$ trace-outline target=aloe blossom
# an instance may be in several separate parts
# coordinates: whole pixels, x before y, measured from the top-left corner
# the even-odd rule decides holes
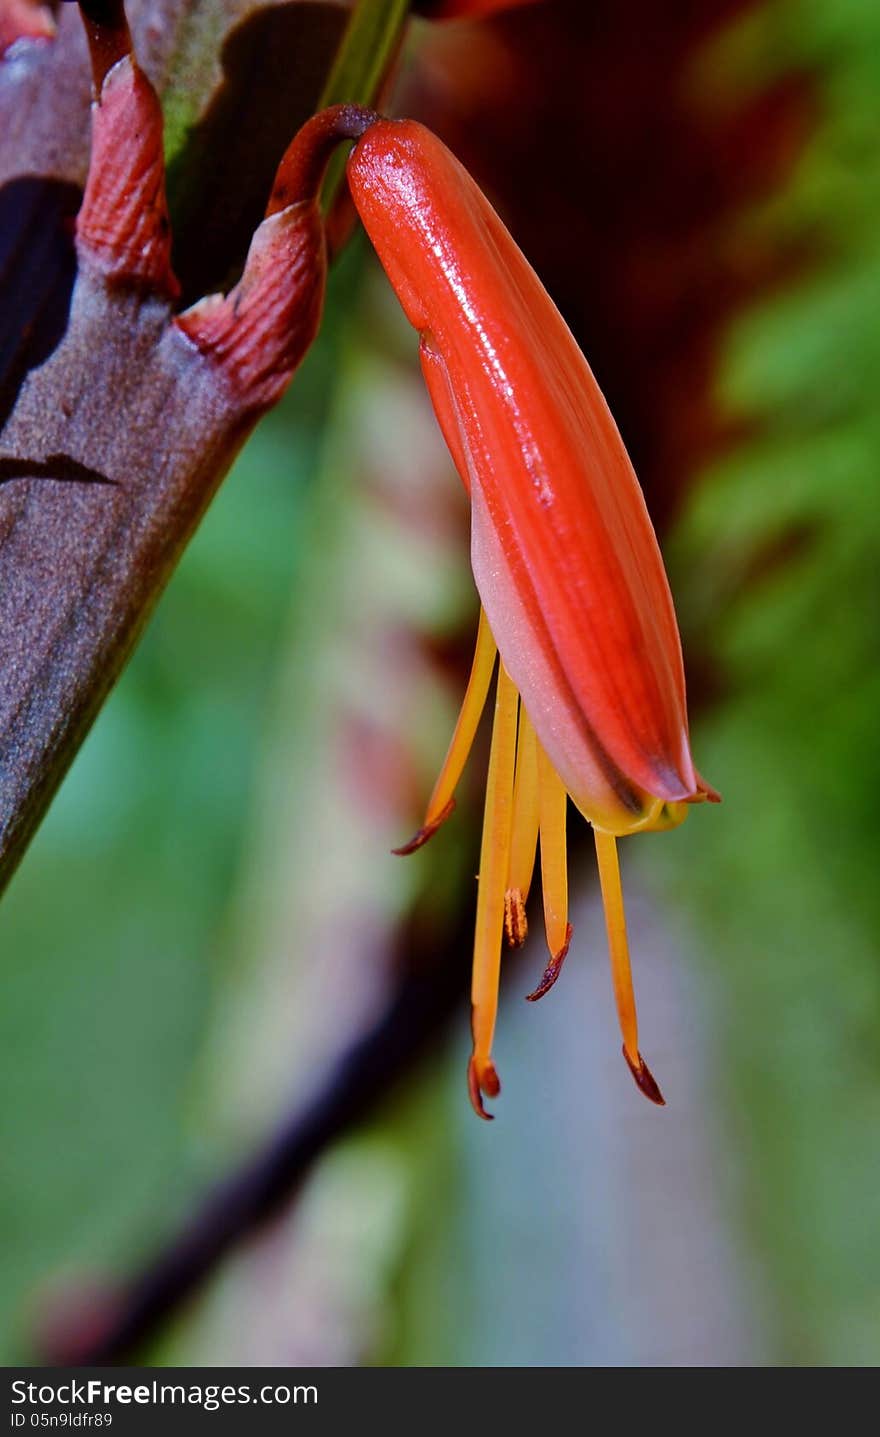
[[[548,294],[483,194],[445,146],[425,128],[411,121],[377,120],[354,146],[347,168],[356,208],[411,324],[419,331],[422,369],[442,431],[472,504],[471,560],[482,607],[473,666],[459,720],[421,829],[401,853],[418,848],[447,816],[498,664],[478,891],[472,991],[473,1048],[468,1081],[475,1111],[487,1118],[481,1095],[496,1096],[500,1087],[492,1055],[503,937],[518,945],[526,935],[525,906],[539,849],[549,963],[533,999],[545,994],[557,977],[570,943],[566,861],[567,796],[594,828],[616,1001],[626,1059],[641,1091],[658,1104],[664,1099],[640,1052],[616,845],[618,836],[679,824],[689,803],[718,797],[699,776],[691,759],[680,639],[664,566],[641,490],[612,416],[582,353]]]

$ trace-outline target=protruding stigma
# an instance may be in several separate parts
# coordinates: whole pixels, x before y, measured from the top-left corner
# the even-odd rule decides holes
[[[626,1061],[641,1092],[652,1101],[660,1105],[664,1103],[660,1090],[639,1051],[637,1019],[616,840],[614,836],[595,828],[594,832],[601,888],[609,946],[614,993]]]
[[[505,900],[505,934],[509,947],[519,947],[524,943],[528,932],[526,906],[535,864],[539,821],[539,803],[536,735],[521,700],[519,711],[510,862]]]
[[[472,1103],[479,1116],[487,1117],[479,1095],[496,1096],[499,1089],[498,1077],[490,1056],[497,1012],[506,883],[510,859],[517,724],[518,694],[503,665],[499,667],[481,846],[471,995],[473,1047],[469,1083]]]
[[[488,694],[496,658],[496,646],[484,613],[481,609],[474,657],[463,703],[445,759],[430,799],[422,826],[408,842],[393,851],[396,855],[407,855],[415,851],[428,841],[454,809],[454,791],[459,781],[472,746]]]

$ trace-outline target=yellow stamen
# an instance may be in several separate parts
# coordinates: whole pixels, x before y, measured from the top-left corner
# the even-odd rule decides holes
[[[520,701],[513,806],[513,820],[510,863],[505,900],[505,930],[509,947],[523,946],[528,929],[525,907],[535,866],[539,820],[539,800],[537,746],[535,733],[524,707]]]
[[[503,665],[499,662],[499,669],[483,824],[475,931],[472,989],[472,1016],[473,1052],[469,1065],[469,1088],[473,1105],[480,1116],[490,1118],[483,1106],[480,1094],[496,1096],[501,1087],[490,1055],[497,1011],[505,891],[510,859],[517,724],[518,694]]]
[[[623,1042],[623,1052],[637,1085],[644,1094],[657,1104],[663,1105],[665,1100],[638,1049],[638,1029],[616,840],[614,836],[596,828],[594,832],[601,888],[609,946],[615,999]]]
[[[568,919],[567,844],[566,834],[567,792],[560,778],[540,743],[536,740],[539,789],[541,870],[545,928],[550,961],[537,988],[527,996],[530,1001],[535,1001],[546,994],[558,978],[570,944],[572,929]]]
[[[655,814],[651,816],[645,824],[639,828],[638,832],[657,832],[666,831],[680,826],[688,815],[689,804],[685,802],[667,802],[659,805]]]
[[[470,752],[488,694],[496,657],[496,646],[484,613],[481,608],[475,652],[464,700],[446,756],[428,805],[423,825],[409,842],[392,851],[398,855],[406,855],[421,847],[437,830],[455,807],[454,792]]]

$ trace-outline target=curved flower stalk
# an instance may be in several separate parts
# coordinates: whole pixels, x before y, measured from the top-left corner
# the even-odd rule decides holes
[[[348,159],[348,177],[355,205],[408,318],[421,335],[421,363],[435,411],[472,506],[472,565],[482,609],[473,668],[459,720],[421,829],[400,852],[411,852],[428,839],[454,808],[454,793],[490,691],[497,650],[499,659],[479,877],[472,992],[474,1048],[468,1071],[472,1103],[487,1118],[482,1099],[501,1089],[492,1057],[503,934],[513,946],[526,938],[526,903],[539,846],[549,963],[532,1000],[545,994],[557,978],[569,946],[565,832],[567,795],[593,826],[624,1054],[640,1090],[658,1104],[664,1100],[640,1052],[616,845],[624,834],[672,826],[684,820],[688,804],[719,797],[699,776],[691,759],[680,639],[665,570],[640,487],[611,414],[576,342],[534,272],[479,189],[439,140],[415,122],[379,120],[368,128]]]

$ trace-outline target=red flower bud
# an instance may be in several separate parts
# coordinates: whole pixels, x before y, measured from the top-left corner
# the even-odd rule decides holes
[[[535,274],[476,185],[439,140],[414,122],[381,121],[366,132],[349,161],[349,181],[361,217],[410,321],[422,334],[422,363],[440,422],[473,503],[472,555],[476,580],[493,634],[538,733],[573,798],[587,817],[618,833],[637,827],[663,801],[682,801],[702,796],[689,751],[683,669],[677,627],[665,571],[642,494],[612,416],[576,342]]]
[[[485,197],[440,140],[415,122],[380,120],[369,128],[351,153],[347,171],[355,205],[408,318],[420,334],[423,370],[439,422],[472,504],[472,567],[486,618],[461,719],[416,844],[430,835],[451,807],[453,791],[487,694],[496,642],[501,663],[481,865],[473,1000],[475,1048],[470,1077],[471,1095],[498,1091],[491,1052],[502,927],[511,941],[522,941],[525,899],[540,829],[546,922],[552,960],[534,998],[547,991],[557,976],[569,942],[564,856],[565,791],[595,828],[625,1054],[638,1084],[653,1101],[663,1101],[639,1054],[614,836],[681,821],[685,803],[716,796],[696,774],[690,753],[681,648],[668,582],[645,502],[616,425],[585,359],[556,307]]]

